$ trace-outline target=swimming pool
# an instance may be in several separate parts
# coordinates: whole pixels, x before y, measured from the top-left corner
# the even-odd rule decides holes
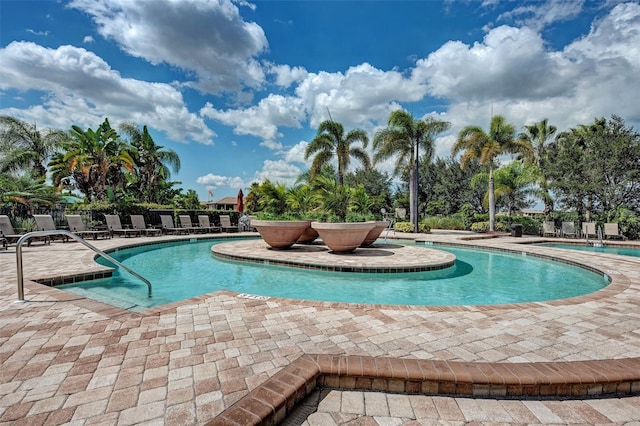
[[[139,311],[223,289],[254,295],[311,300],[358,303],[413,305],[470,305],[515,303],[559,299],[591,293],[608,285],[608,278],[580,268],[529,256],[516,255],[493,251],[444,246],[429,246],[454,253],[458,259],[453,267],[436,271],[390,274],[324,272],[220,260],[211,256],[211,246],[230,240],[193,240],[184,242],[161,243],[111,252],[110,255],[150,280],[153,285],[153,297],[148,299],[146,286],[125,272],[114,271],[114,277],[59,286],[64,290],[130,310]],[[99,259],[100,263],[108,265],[107,261]]]
[[[610,245],[606,245],[603,247],[594,247],[593,245],[579,244],[541,243],[534,245],[555,248],[567,249],[583,251],[630,256],[636,257],[640,257],[640,248],[626,247]]]

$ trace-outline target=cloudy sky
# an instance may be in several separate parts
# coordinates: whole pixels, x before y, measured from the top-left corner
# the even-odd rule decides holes
[[[611,1],[549,1],[452,0],[444,1],[202,0],[120,0],[24,1],[0,0],[0,115],[11,115],[43,127],[67,129],[73,124],[95,129],[107,116],[115,127],[125,120],[149,126],[156,143],[179,152],[183,168],[173,177],[182,181],[183,189],[195,189],[202,200],[230,195],[262,178],[289,184],[309,166],[302,156],[319,123],[329,118],[341,122],[347,130],[361,127],[372,137],[385,124],[390,112],[402,107],[418,118],[434,114],[452,123],[451,131],[437,140],[436,154],[445,158],[458,131],[467,124],[488,127],[491,113],[501,114],[518,127],[546,118],[561,130],[615,114],[623,117],[628,125],[640,128],[640,3]]]

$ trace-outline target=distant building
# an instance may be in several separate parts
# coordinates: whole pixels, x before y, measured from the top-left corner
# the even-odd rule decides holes
[[[520,211],[522,212],[520,213],[524,216],[534,217],[532,218],[544,216],[544,214],[543,210],[531,209],[524,209]]]
[[[224,210],[235,211],[237,207],[237,197],[225,197],[218,200],[205,202],[200,203],[208,210]]]

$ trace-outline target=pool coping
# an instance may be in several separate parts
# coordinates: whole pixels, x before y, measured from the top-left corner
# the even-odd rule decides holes
[[[545,398],[557,397],[576,398],[631,395],[640,393],[640,357],[617,360],[524,363],[481,363],[410,359],[348,355],[304,354],[282,369],[206,424],[208,426],[239,425],[272,425],[282,422],[304,398],[317,388],[369,391],[409,394],[464,396],[480,398],[508,398],[512,397]]]

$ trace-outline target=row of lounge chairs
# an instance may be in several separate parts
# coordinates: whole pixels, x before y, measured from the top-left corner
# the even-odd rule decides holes
[[[563,221],[558,229],[554,221],[543,221],[543,237],[548,236],[570,238],[599,238],[598,233],[597,224],[594,222],[582,222],[582,229],[577,229],[574,221]],[[618,223],[605,223],[602,232],[602,237],[605,239],[624,239],[624,237],[619,231]]]
[[[163,233],[170,234],[210,233],[223,232],[237,232],[240,227],[231,225],[230,215],[220,215],[220,226],[211,225],[209,215],[198,215],[198,225],[193,224],[189,215],[179,215],[180,227],[175,227],[172,215],[160,215],[162,227],[147,226],[143,215],[130,215],[131,227],[123,227],[119,215],[109,215],[105,214],[106,226],[95,228],[88,228],[80,215],[65,215],[69,230],[79,236],[86,239],[110,238],[115,235],[127,237],[140,236],[157,236]],[[0,215],[0,246],[6,249],[9,244],[15,244],[22,235],[15,231],[9,217],[5,215]],[[51,215],[33,215],[38,230],[57,230],[56,226]],[[69,237],[65,235],[52,235],[44,237],[37,237],[33,240],[40,240],[48,243],[53,239],[60,239],[64,242],[68,241]],[[32,239],[27,242],[29,246]]]

